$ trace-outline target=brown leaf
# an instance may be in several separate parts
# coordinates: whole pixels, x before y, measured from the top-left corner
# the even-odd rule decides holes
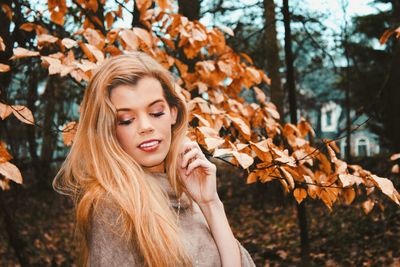
[[[0,63],[0,72],[6,72],[10,71],[10,66],[5,64]]]
[[[252,172],[248,175],[246,183],[247,184],[255,183],[257,180],[257,176],[256,172]]]
[[[342,196],[344,200],[345,204],[350,205],[353,201],[355,198],[355,190],[352,188],[347,188],[342,190]]]
[[[33,125],[34,123],[34,119],[32,113],[27,107],[20,105],[13,105],[12,108],[12,112],[20,121],[24,123]]]
[[[4,142],[0,141],[0,161],[1,163],[6,162],[12,159],[11,153],[10,155],[8,151],[8,149],[7,151],[6,144]]]
[[[400,173],[400,171],[399,164],[395,164],[395,166],[394,164],[391,170],[392,173]]]
[[[24,23],[19,27],[20,29],[25,31],[30,32],[36,29],[36,24],[34,23],[30,23],[31,22],[27,23]]]
[[[62,40],[62,44],[68,49],[69,49],[77,45],[77,42],[74,40],[69,38],[65,38]]]
[[[369,214],[370,212],[373,208],[375,203],[370,199],[367,200],[362,203],[362,207],[365,213],[365,214]]]
[[[398,154],[393,154],[390,158],[390,160],[394,161],[398,159],[400,159],[400,153],[396,153]]]
[[[12,21],[13,13],[13,12],[9,5],[5,4],[2,4],[1,7],[4,13],[10,21]]]
[[[11,58],[12,60],[15,59],[29,57],[39,56],[40,54],[39,52],[35,51],[31,51],[24,48],[18,47],[13,49],[13,56]]]
[[[6,46],[5,45],[2,37],[0,35],[0,51],[5,51]]]
[[[129,30],[122,30],[120,34],[121,39],[123,42],[123,46],[126,51],[136,51],[138,47],[138,38],[136,34],[133,31]]]
[[[377,185],[380,190],[385,194],[391,198],[396,204],[400,205],[400,202],[398,198],[399,194],[395,188],[394,187],[392,181],[386,178],[379,177],[376,175],[371,175],[372,181],[373,181],[375,185]]]
[[[22,176],[18,168],[13,164],[9,162],[4,162],[0,163],[0,174],[1,174],[6,178],[15,182],[19,184],[22,184]]]
[[[156,0],[157,5],[161,8],[161,10],[171,9],[170,1],[168,0]]]
[[[307,196],[307,193],[305,189],[303,188],[295,188],[295,191],[294,189],[293,194],[295,198],[299,205]]]
[[[78,123],[74,121],[73,121],[64,125],[62,129],[62,133],[63,143],[67,146],[68,146],[72,145],[74,137],[76,133]]]
[[[1,103],[0,104],[0,116],[2,119],[3,120],[9,116],[12,112],[12,108],[8,105]]]

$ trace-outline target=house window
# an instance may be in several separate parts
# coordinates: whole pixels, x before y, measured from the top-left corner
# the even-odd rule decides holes
[[[331,100],[330,102],[324,104],[321,109],[321,131],[324,132],[336,132],[338,127],[339,119],[341,112],[341,107]]]
[[[365,137],[361,137],[361,138],[356,139],[356,156],[363,157],[369,156],[370,154],[369,144],[369,140]]]
[[[328,110],[327,112],[326,110],[326,126],[328,127],[332,126],[332,110]]]

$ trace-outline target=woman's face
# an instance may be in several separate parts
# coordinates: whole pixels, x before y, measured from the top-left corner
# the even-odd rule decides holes
[[[177,114],[177,107],[170,108],[163,94],[163,90],[159,81],[152,77],[144,77],[138,81],[136,85],[121,85],[116,87],[111,90],[110,99],[117,110],[117,121],[116,132],[118,140],[122,148],[145,169],[151,172],[164,172],[164,161],[169,150],[171,142],[171,126],[176,122]],[[147,143],[147,146],[142,146]]]

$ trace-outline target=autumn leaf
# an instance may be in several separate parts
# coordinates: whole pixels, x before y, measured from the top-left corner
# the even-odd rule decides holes
[[[234,33],[232,29],[226,26],[222,25],[218,25],[218,29],[219,28],[226,33],[231,36],[234,36]]]
[[[390,158],[390,160],[394,161],[398,159],[400,159],[400,153],[396,153],[398,154],[393,154]]]
[[[48,0],[48,7],[51,14],[51,18],[50,16],[51,21],[61,26],[63,26],[64,22],[64,18],[65,14],[67,11],[66,0]]]
[[[256,182],[257,180],[257,176],[256,172],[251,172],[248,176],[246,182],[246,184],[251,184]]]
[[[0,116],[2,120],[3,120],[9,116],[12,112],[12,108],[8,105],[1,103],[0,104]]]
[[[13,56],[11,58],[12,60],[15,59],[29,57],[39,56],[40,54],[39,52],[35,51],[31,51],[24,48],[18,47],[13,49]]]
[[[6,72],[10,71],[10,66],[5,64],[0,63],[0,72]]]
[[[65,38],[63,39],[62,40],[62,44],[68,49],[69,49],[77,45],[77,42],[74,40],[69,38]]]
[[[18,168],[13,164],[9,162],[1,162],[0,165],[0,174],[1,174],[6,178],[15,182],[19,184],[22,184],[22,176]]]
[[[346,188],[342,190],[342,192],[341,196],[343,197],[344,201],[345,204],[350,205],[353,201],[355,198],[356,194],[354,189],[352,188]]]
[[[292,190],[293,188],[294,190],[295,184],[293,177],[284,167],[280,167],[279,169],[281,170],[284,175],[284,176],[289,184]]]
[[[6,46],[5,45],[2,37],[0,35],[0,51],[5,51]]]
[[[295,188],[293,192],[293,194],[295,198],[299,205],[305,198],[306,198],[307,194],[306,190],[303,188]]]
[[[30,23],[24,23],[19,27],[20,29],[25,31],[30,32],[36,29],[37,25],[34,23],[28,22]]]
[[[171,9],[170,1],[168,0],[156,0],[157,5],[163,10],[170,9]]]
[[[27,107],[20,105],[13,105],[12,108],[12,112],[20,121],[24,123],[33,125],[34,123],[34,119],[32,113]]]
[[[370,199],[367,200],[362,203],[362,207],[365,213],[365,214],[369,214],[370,212],[373,208],[375,203]]]
[[[62,133],[63,143],[67,146],[68,146],[72,145],[74,137],[76,133],[78,123],[74,121],[73,121],[66,124],[62,127]]]
[[[3,163],[11,160],[12,158],[11,154],[9,154],[8,149],[7,151],[6,144],[2,141],[0,141],[0,163]]]
[[[372,180],[377,187],[385,194],[391,198],[396,204],[400,205],[399,198],[400,197],[398,192],[397,191],[394,187],[392,181],[386,178],[379,177],[376,175],[371,175]]]

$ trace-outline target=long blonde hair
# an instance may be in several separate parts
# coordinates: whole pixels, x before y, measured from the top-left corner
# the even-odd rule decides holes
[[[160,186],[154,182],[137,162],[122,149],[116,137],[116,110],[110,100],[110,90],[120,84],[134,84],[143,77],[154,77],[162,84],[164,96],[170,107],[177,107],[178,111],[177,119],[171,130],[172,137],[170,149],[165,160],[166,172],[169,180],[175,192],[179,195],[186,191],[178,176],[177,168],[179,147],[185,138],[188,125],[188,114],[185,102],[174,89],[173,78],[169,72],[152,58],[144,53],[138,52],[109,58],[99,67],[93,75],[84,94],[78,126],[70,152],[62,165],[53,182],[54,189],[61,193],[70,195],[75,199],[77,233],[81,253],[80,258],[80,265],[87,266],[88,262],[90,219],[93,211],[102,199],[112,200],[122,219],[121,226],[118,230],[120,235],[126,238],[126,242],[134,242],[138,247],[146,265],[150,267],[159,266],[193,266],[180,238],[180,231],[176,221],[176,216],[171,208],[166,194],[162,192]]]

